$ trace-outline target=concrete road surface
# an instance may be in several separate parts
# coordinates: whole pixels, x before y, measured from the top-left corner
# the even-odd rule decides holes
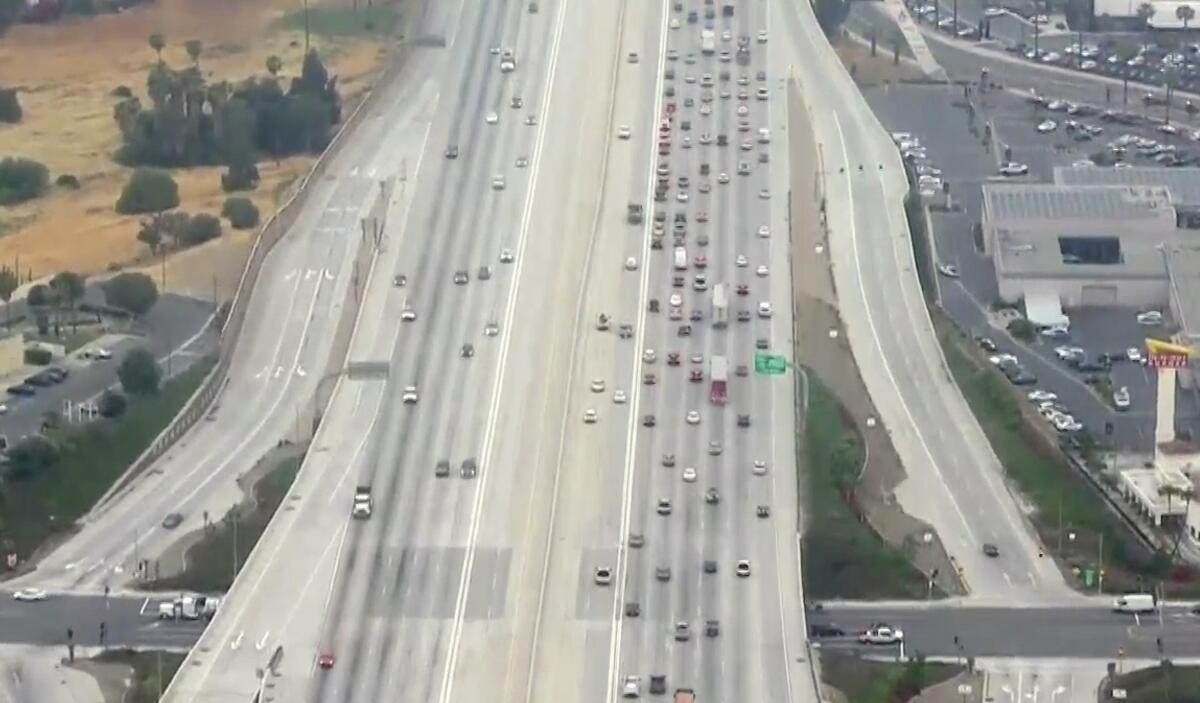
[[[1009,494],[994,454],[944,366],[918,286],[902,204],[906,189],[898,152],[818,30],[804,3],[782,24],[795,51],[792,69],[803,86],[813,111],[819,146],[818,163],[825,176],[826,207],[840,309],[865,381],[910,476],[896,491],[904,509],[934,525],[974,597],[996,602],[1064,600],[1073,597],[1050,562],[1036,558],[1037,544]],[[997,544],[1005,558],[991,561],[980,552],[984,543]]]

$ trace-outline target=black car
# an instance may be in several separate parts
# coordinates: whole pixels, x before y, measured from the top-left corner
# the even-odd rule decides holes
[[[35,387],[26,383],[21,383],[10,386],[6,389],[8,394],[16,396],[30,397],[35,395],[37,391]]]
[[[640,614],[640,603],[633,601],[626,603],[624,610],[626,617],[638,617]]]
[[[468,282],[469,278],[467,271],[463,270],[458,270],[454,275],[453,281],[457,285],[464,285]]]
[[[846,635],[845,631],[833,624],[814,624],[810,626],[810,637],[816,638],[829,637],[841,637]]]
[[[769,344],[767,339],[763,338],[758,338],[756,341],[756,349],[760,350],[764,350],[768,349]]]
[[[469,343],[465,343],[462,347],[460,351],[460,355],[464,358],[472,358],[475,352],[473,345]]]
[[[652,674],[650,677],[650,685],[649,689],[651,694],[665,694],[667,686],[666,685],[666,676],[661,674]]]
[[[476,461],[472,458],[468,458],[463,461],[460,468],[460,475],[464,478],[472,478],[477,475],[478,469]]]
[[[683,325],[678,328],[677,336],[682,337],[686,337],[691,335],[692,329],[690,325]]]
[[[714,560],[705,560],[703,563],[703,572],[707,574],[712,574],[717,572],[717,562]]]
[[[448,159],[456,159],[459,154],[459,149],[457,145],[452,144],[447,147],[445,151],[445,157]]]
[[[982,551],[986,556],[994,558],[999,556],[999,551],[998,547],[994,544],[990,543],[986,543],[982,545]]]
[[[758,518],[768,518],[770,515],[770,510],[769,506],[765,505],[758,505],[756,509],[756,514]]]
[[[53,376],[44,371],[43,371],[29,377],[25,380],[25,384],[40,387],[47,387],[53,385],[57,382]]]
[[[449,476],[450,468],[449,460],[442,460],[437,462],[435,469],[435,476],[439,478],[444,478]]]
[[[751,423],[751,418],[749,414],[739,414],[737,418],[737,425],[742,428],[749,427]]]
[[[656,424],[656,419],[654,414],[648,414],[643,419],[643,426],[648,427],[654,427]]]

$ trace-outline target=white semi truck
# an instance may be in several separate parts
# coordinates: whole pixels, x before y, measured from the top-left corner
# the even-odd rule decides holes
[[[716,329],[722,329],[726,327],[728,322],[728,287],[726,283],[719,283],[714,286],[713,293],[713,327]]]
[[[163,620],[198,620],[202,618],[210,620],[215,616],[221,600],[215,597],[199,595],[183,595],[171,601],[159,604],[158,617]]]
[[[701,33],[701,41],[702,45],[701,50],[704,55],[711,55],[715,53],[716,42],[714,30],[709,29],[704,29]]]

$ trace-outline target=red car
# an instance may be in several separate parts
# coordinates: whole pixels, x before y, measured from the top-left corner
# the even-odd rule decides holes
[[[705,256],[701,255],[695,257],[693,263],[696,268],[702,269],[706,268],[707,264],[707,260]]]
[[[695,218],[697,222],[706,222],[710,219],[706,212],[699,212]]]
[[[739,284],[737,288],[737,295],[748,295],[749,289],[747,284]]]
[[[334,654],[329,651],[323,651],[318,655],[317,664],[321,669],[328,670],[333,668],[335,661]]]
[[[666,105],[666,112],[669,116],[675,112],[676,106],[674,102],[668,102]]]
[[[643,381],[645,385],[656,385],[656,378],[655,374],[651,373],[646,373],[643,377]]]

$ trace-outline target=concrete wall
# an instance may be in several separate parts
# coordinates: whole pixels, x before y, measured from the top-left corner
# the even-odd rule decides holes
[[[1077,278],[998,276],[998,290],[1000,298],[1009,303],[1015,303],[1025,296],[1026,288],[1032,286],[1040,290],[1051,288],[1058,292],[1063,308],[1077,308],[1097,305],[1099,292],[1095,288],[1112,287],[1116,289],[1115,307],[1134,309],[1161,308],[1167,304],[1168,289],[1167,280],[1137,279],[1127,279],[1104,277],[1081,277]],[[1111,308],[1112,304],[1101,304]]]
[[[0,377],[19,370],[24,364],[24,337],[22,333],[18,332],[0,337]]]

